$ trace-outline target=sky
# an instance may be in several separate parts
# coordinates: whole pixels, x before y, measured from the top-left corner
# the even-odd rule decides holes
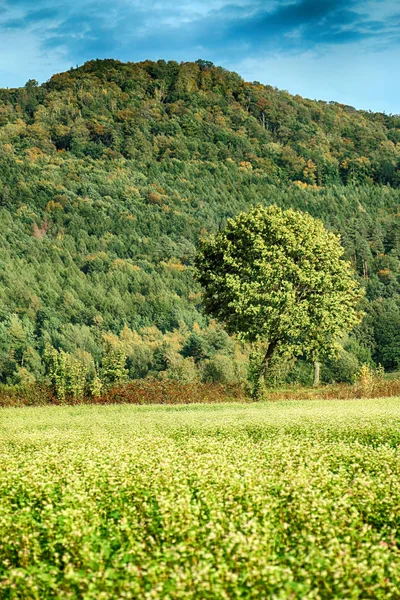
[[[29,78],[44,82],[55,74],[95,58],[113,58],[125,61],[155,60],[160,59],[182,61],[205,59],[238,73],[248,81],[259,81],[311,99],[333,100],[364,109],[396,114],[400,114],[400,0],[176,0],[172,1],[160,0],[0,0],[0,87],[22,86]]]

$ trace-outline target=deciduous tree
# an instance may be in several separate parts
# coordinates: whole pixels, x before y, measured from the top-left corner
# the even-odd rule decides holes
[[[228,221],[224,229],[207,240],[201,242],[196,260],[197,278],[204,288],[204,307],[209,314],[225,323],[228,332],[237,334],[246,341],[265,345],[264,354],[260,369],[260,376],[265,375],[272,356],[278,350],[295,356],[304,355],[316,362],[324,356],[334,353],[338,336],[358,324],[362,315],[357,306],[362,294],[349,263],[342,259],[343,251],[339,237],[326,229],[320,221],[305,213],[282,209],[275,205],[266,208],[259,206]]]

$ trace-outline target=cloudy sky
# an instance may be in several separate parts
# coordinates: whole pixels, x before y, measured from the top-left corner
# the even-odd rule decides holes
[[[172,1],[162,0],[0,0],[0,87],[22,86],[31,77],[43,82],[52,75],[93,58],[113,58],[136,61],[148,58],[184,61],[202,58],[236,71],[248,81],[257,80],[311,98],[339,101],[360,108],[400,114],[400,0],[176,0]]]

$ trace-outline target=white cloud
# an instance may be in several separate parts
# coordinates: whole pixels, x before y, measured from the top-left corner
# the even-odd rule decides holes
[[[307,13],[314,2],[303,0],[303,9],[292,23],[284,9],[281,21],[270,21],[264,15],[280,6],[294,4],[296,0],[178,0],[173,4],[167,0],[83,0],[65,0],[62,4],[54,0],[0,0],[0,87],[23,85],[31,77],[43,82],[55,73],[92,58],[111,57],[134,61],[147,58],[185,60],[204,58],[240,73],[245,79],[261,81],[307,97],[339,101],[360,108],[400,112],[400,83],[397,75],[400,38],[398,31],[399,17],[393,17],[399,10],[398,0],[370,0],[351,4],[351,10],[341,1],[344,11],[338,11],[338,33],[355,30],[354,36],[336,38],[336,30],[325,29],[314,23],[307,35]],[[363,16],[353,21],[352,16],[355,9]],[[317,48],[319,43],[325,43],[325,49]],[[345,19],[340,28],[340,18]]]
[[[29,32],[3,32],[0,37],[0,87],[17,87],[22,85],[29,79],[36,79],[39,81],[47,80],[51,75],[57,72],[68,69],[71,65],[64,59],[60,51],[49,54],[42,51],[40,41],[37,36]]]
[[[256,80],[312,99],[331,100],[350,105],[356,108],[396,114],[400,113],[400,82],[397,76],[399,52],[397,48],[376,53],[354,44],[330,49],[321,54],[310,52],[289,56],[278,55],[244,59],[238,63],[229,66],[236,69],[247,81]]]

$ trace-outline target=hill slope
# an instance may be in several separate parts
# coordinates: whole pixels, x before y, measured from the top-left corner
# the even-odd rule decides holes
[[[359,363],[372,358],[393,370],[400,364],[400,117],[358,111],[336,103],[314,102],[259,84],[245,83],[239,76],[207,63],[124,63],[110,60],[89,62],[82,67],[54,77],[41,87],[31,80],[24,88],[0,91],[0,354],[2,382],[14,383],[43,378],[45,345],[61,348],[84,361],[99,363],[107,348],[127,354],[130,377],[143,376],[150,372],[185,378],[232,379],[242,374],[245,358],[237,347],[201,314],[199,288],[192,282],[191,266],[199,234],[217,229],[226,218],[256,203],[274,203],[311,212],[341,234],[346,251],[367,290],[367,319],[347,343],[340,374],[332,366],[326,377],[346,378],[346,368],[353,372]]]

